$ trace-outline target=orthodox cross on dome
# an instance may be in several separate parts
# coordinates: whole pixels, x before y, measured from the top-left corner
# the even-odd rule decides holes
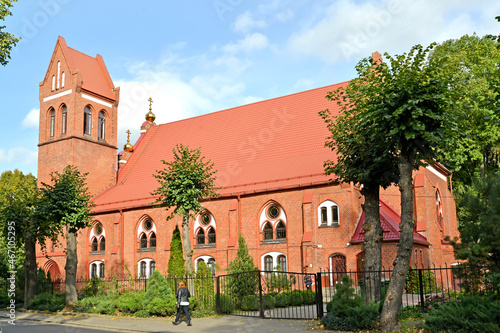
[[[128,130],[126,131],[127,135],[127,142],[124,146],[124,150],[127,151],[132,152],[133,150],[133,145],[130,144],[130,134],[131,134],[130,130]]]
[[[145,117],[147,121],[154,122],[154,121],[156,117],[152,111],[152,105],[153,101],[151,97],[147,100],[149,101],[149,111],[146,115]]]

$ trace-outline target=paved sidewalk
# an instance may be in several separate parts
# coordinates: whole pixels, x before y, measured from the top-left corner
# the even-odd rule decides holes
[[[22,320],[37,321],[54,324],[64,324],[84,327],[89,328],[95,328],[135,333],[140,332],[210,332],[247,333],[275,332],[277,333],[300,332],[305,332],[318,321],[304,320],[291,320],[269,319],[253,318],[233,316],[225,316],[209,318],[194,318],[192,321],[193,327],[187,327],[185,321],[177,326],[171,324],[172,319],[162,318],[139,318],[105,315],[83,314],[56,314],[33,312],[18,312],[16,314],[16,320]],[[0,321],[4,330],[8,332],[7,330],[9,326],[7,317],[8,313],[0,311]]]

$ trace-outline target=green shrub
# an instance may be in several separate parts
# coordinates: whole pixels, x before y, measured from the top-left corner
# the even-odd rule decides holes
[[[259,298],[255,295],[247,295],[243,297],[241,303],[241,309],[244,311],[255,311],[259,309]]]
[[[353,331],[357,331],[363,329],[369,329],[377,319],[379,315],[380,307],[381,302],[365,305],[363,299],[355,293],[355,289],[352,288],[353,282],[351,278],[346,275],[342,277],[342,283],[335,285],[335,294],[332,299],[327,305],[327,314],[321,321],[324,326],[330,330]]]
[[[237,300],[241,302],[242,298],[247,295],[252,295],[256,292],[260,277],[260,274],[255,265],[253,259],[249,254],[244,238],[241,235],[238,240],[238,248],[236,258],[230,262],[227,270],[228,272],[228,285],[232,294]]]
[[[167,271],[169,279],[169,284],[171,289],[175,290],[176,286],[175,285],[176,282],[174,278],[181,278],[185,276],[185,263],[180,232],[177,226],[176,226],[173,232],[170,245],[170,255],[168,263],[168,267]]]
[[[143,298],[142,303],[144,309],[148,309],[156,298],[168,300],[169,303],[171,298],[175,301],[175,297],[171,289],[167,280],[159,271],[154,271],[151,275],[148,280],[146,291]],[[158,311],[167,310],[159,306]],[[157,300],[155,304],[160,304]],[[157,312],[154,313],[150,311],[153,315]]]
[[[500,302],[493,299],[494,296],[486,297],[476,296],[462,296],[456,300],[451,300],[447,303],[431,305],[431,307],[424,316],[425,322],[425,328],[432,332],[459,333],[470,333],[489,332],[496,333],[500,332]]]
[[[104,300],[98,303],[95,309],[95,313],[106,314],[115,314],[116,312],[116,304],[115,299],[113,299],[105,298]]]
[[[39,294],[34,297],[28,308],[30,309],[42,311],[57,311],[63,309],[65,305],[65,296],[61,294],[56,294],[54,295],[46,293],[42,293],[44,294]]]
[[[132,292],[123,294],[116,298],[115,302],[116,308],[119,312],[126,314],[131,314],[143,309],[143,304],[142,304],[144,297],[145,292]]]
[[[215,293],[214,282],[213,278],[212,273],[204,261],[200,261],[197,266],[196,276],[195,283],[195,291],[196,299],[198,303],[200,309],[205,310],[211,310],[215,309]]]
[[[197,307],[198,302],[196,296],[192,296],[188,298],[189,304],[189,311],[193,311],[198,309],[198,305]]]
[[[266,294],[262,296],[263,308],[265,309],[269,309],[274,308],[276,303],[275,299],[272,295]]]
[[[155,298],[149,303],[144,308],[149,311],[150,314],[155,315],[164,316],[168,316],[172,315],[176,313],[176,299],[172,296],[168,297],[159,297]]]
[[[92,297],[87,297],[77,301],[74,305],[75,305],[75,311],[80,312],[96,313],[96,309],[99,303],[106,299],[110,298],[106,296],[90,296]]]
[[[151,316],[148,310],[140,310],[136,312],[135,312],[134,316],[137,317],[139,317],[146,318]]]
[[[289,306],[290,302],[290,298],[289,293],[283,293],[279,294],[278,293],[275,297],[274,295],[275,302],[275,306],[278,307],[285,307]]]
[[[303,298],[302,291],[300,290],[294,290],[289,293],[290,300],[290,305],[295,306],[299,306],[303,304]]]
[[[316,304],[316,292],[315,292],[311,290],[306,290],[302,292],[303,299],[303,303],[306,305],[311,305]]]
[[[107,285],[104,281],[100,279],[96,276],[95,276],[89,281],[88,281],[84,288],[81,289],[80,293],[90,296],[102,295],[105,294],[105,290]]]
[[[223,314],[229,314],[233,312],[234,307],[234,303],[232,299],[229,295],[225,294],[220,294],[220,312]]]

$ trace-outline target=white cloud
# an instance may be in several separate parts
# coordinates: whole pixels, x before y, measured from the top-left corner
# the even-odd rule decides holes
[[[27,165],[33,164],[36,165],[37,159],[38,154],[36,150],[35,151],[28,149],[24,147],[15,147],[8,150],[0,149],[0,163],[4,163],[8,164],[19,163]]]
[[[248,35],[243,39],[235,43],[224,46],[223,49],[225,52],[232,53],[237,53],[241,51],[246,53],[266,48],[269,44],[266,36],[260,33],[254,33]]]
[[[306,90],[314,88],[314,81],[310,79],[303,78],[298,80],[297,80],[295,84],[294,83],[294,88],[298,90]]]
[[[234,28],[235,32],[246,33],[247,33],[251,30],[257,28],[263,28],[267,26],[266,22],[262,20],[255,20],[251,12],[249,11],[248,11],[238,16],[234,24]]]
[[[281,22],[285,22],[291,20],[295,15],[293,11],[289,8],[288,8],[284,11],[280,12],[276,14],[276,18]]]
[[[368,56],[375,51],[394,53],[406,52],[415,44],[427,45],[434,41],[440,42],[452,38],[457,38],[467,33],[475,31],[480,35],[494,32],[498,30],[492,13],[500,11],[500,4],[485,0],[479,0],[473,3],[465,0],[446,2],[427,0],[414,1],[406,0],[384,0],[380,2],[358,2],[354,0],[340,0],[332,4],[324,10],[324,16],[320,20],[310,24],[299,32],[292,35],[289,40],[289,48],[297,54],[307,54],[316,56],[331,64],[340,60],[356,60]],[[473,14],[457,14],[466,10]]]
[[[38,128],[39,124],[39,108],[32,108],[22,121],[22,128]]]

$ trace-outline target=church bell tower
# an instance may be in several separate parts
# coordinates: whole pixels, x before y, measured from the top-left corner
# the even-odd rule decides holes
[[[39,125],[38,164],[38,184],[51,182],[50,174],[55,171],[61,172],[67,165],[74,165],[83,173],[87,173],[87,186],[94,197],[116,183],[117,166],[117,109],[119,102],[119,87],[115,88],[107,69],[101,56],[91,57],[67,46],[64,38],[59,37],[56,44],[48,69],[39,89],[40,110]]]

